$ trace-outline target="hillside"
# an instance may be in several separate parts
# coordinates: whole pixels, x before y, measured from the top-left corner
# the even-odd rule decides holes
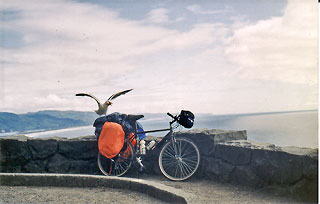
[[[0,132],[23,131],[44,130],[48,130],[65,128],[78,126],[91,125],[98,116],[93,112],[66,111],[55,111],[51,110],[49,111],[42,111],[30,113],[22,114],[17,114],[6,112],[0,112]]]

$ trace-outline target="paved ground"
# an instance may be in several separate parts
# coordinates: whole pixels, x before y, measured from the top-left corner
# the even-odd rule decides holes
[[[78,188],[56,187],[16,187],[0,186],[0,203],[48,203],[52,204],[69,203],[146,203],[164,203],[155,198],[139,193],[126,190],[111,189],[99,187],[100,188]],[[193,178],[187,181],[181,182],[173,182],[166,179],[162,176],[150,176],[144,175],[135,177],[145,180],[159,183],[179,189],[191,195],[193,195],[191,200],[189,199],[189,203],[199,204],[206,203],[223,203],[227,204],[240,203],[302,203],[287,197],[283,197],[256,189],[239,186],[235,186],[230,184],[223,184],[215,182],[210,182]]]
[[[254,204],[271,203],[279,204],[277,203],[303,203],[288,197],[279,196],[274,193],[270,193],[257,189],[249,188],[241,186],[237,186],[230,184],[224,184],[210,181],[200,180],[192,178],[186,181],[182,182],[173,182],[166,179],[162,176],[141,176],[140,179],[150,180],[155,182],[159,182],[166,185],[176,188],[180,189],[188,193],[196,195],[192,200],[191,203],[197,204],[208,203],[223,204],[250,203]]]
[[[33,187],[17,186],[13,187],[5,186],[0,186],[0,203],[11,204],[19,204],[17,203],[25,204],[29,203],[36,204],[40,203],[53,204],[67,204],[98,203],[112,203],[116,204],[143,203],[165,203],[154,198],[143,194],[130,191],[126,190],[112,189],[106,188],[79,188],[57,187]]]

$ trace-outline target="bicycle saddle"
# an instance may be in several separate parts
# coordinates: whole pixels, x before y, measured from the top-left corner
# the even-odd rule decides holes
[[[144,117],[144,115],[132,115],[130,114],[126,117],[130,120],[135,120],[135,121],[140,119]]]

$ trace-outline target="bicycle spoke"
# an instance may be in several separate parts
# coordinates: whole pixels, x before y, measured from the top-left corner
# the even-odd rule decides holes
[[[178,164],[175,169],[175,173],[174,176],[177,177],[178,171]]]
[[[165,154],[165,156],[173,157],[174,158],[175,157],[174,153],[167,151],[166,151],[162,154]]]
[[[102,173],[108,176],[121,176],[125,174],[129,169],[131,166],[133,159],[134,152],[132,151],[134,150],[132,144],[129,144],[130,152],[126,152],[124,155],[125,152],[121,152],[115,160],[115,161],[112,160],[105,157],[100,154],[98,156],[98,166]]]
[[[179,177],[184,177],[186,175],[183,167],[181,162],[178,162],[179,167],[180,171],[180,175],[182,175]]]
[[[197,152],[193,149],[189,151],[184,153],[182,157],[186,158],[184,157],[190,157],[190,155],[193,156],[198,155],[196,154]]]
[[[164,175],[168,178],[172,180],[184,180],[188,178],[194,174],[199,166],[200,156],[199,152],[195,144],[188,139],[182,138],[177,138],[174,140],[172,140],[164,146],[160,153],[159,160],[160,169]]]
[[[172,166],[176,165],[177,161],[175,160],[167,160],[169,161],[163,160],[163,165],[168,166]]]
[[[183,154],[180,156],[185,157],[187,153],[188,156],[189,154],[193,154],[194,156],[195,152],[193,146],[189,145],[186,144],[182,152]]]
[[[197,165],[197,161],[193,160],[183,159],[183,162],[190,166],[196,166]]]
[[[192,172],[193,168],[194,167],[191,167],[186,163],[183,161],[180,163],[185,167],[188,172],[188,174]]]

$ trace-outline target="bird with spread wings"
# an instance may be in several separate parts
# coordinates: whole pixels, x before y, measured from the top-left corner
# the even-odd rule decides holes
[[[129,89],[127,90],[126,90],[116,93],[112,95],[102,104],[100,102],[96,97],[90,94],[83,93],[79,93],[75,95],[78,96],[87,96],[92,98],[97,102],[98,106],[98,110],[95,110],[95,112],[99,115],[106,115],[109,105],[112,105],[111,99],[112,100],[131,91],[134,89]]]

